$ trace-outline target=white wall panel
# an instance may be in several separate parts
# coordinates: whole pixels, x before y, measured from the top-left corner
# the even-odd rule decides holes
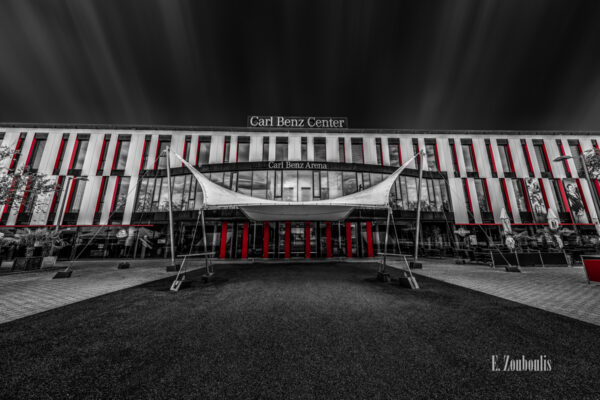
[[[449,185],[450,196],[452,197],[452,205],[456,224],[457,223],[469,223],[469,220],[466,207],[466,200],[464,196],[464,191],[462,185],[462,180],[458,178],[450,178],[448,183]]]
[[[326,160],[332,162],[340,162],[339,157],[339,137],[335,136],[332,137],[328,136],[326,138]]]
[[[366,136],[363,138],[364,160],[364,164],[372,164],[377,165],[377,156],[376,152],[378,151],[375,144],[375,137]]]

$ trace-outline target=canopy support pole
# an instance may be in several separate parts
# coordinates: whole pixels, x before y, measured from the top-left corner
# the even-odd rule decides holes
[[[174,239],[173,221],[172,206],[172,191],[171,182],[170,159],[170,146],[166,146],[166,165],[168,186],[168,205],[169,225],[170,241],[171,259],[171,263],[170,267],[175,268],[176,266],[175,262]]]
[[[423,152],[421,151],[417,159],[419,163],[419,175],[417,195],[417,214],[415,236],[415,244],[414,259],[413,263],[417,263],[418,258],[420,227],[421,200],[422,190],[421,185],[422,187],[422,183],[423,165],[424,161]]]
[[[389,231],[390,219],[392,211],[391,207],[389,205],[388,208],[387,218],[386,225],[386,230],[384,244],[384,249],[383,253],[386,254],[387,252],[388,245]],[[385,272],[385,267],[386,259],[384,254],[382,261],[382,264],[379,270],[379,273],[382,274]]]
[[[200,214],[202,227],[203,239],[205,258],[205,262],[206,272],[209,276],[213,274],[213,270],[211,266],[209,265],[208,254],[207,239],[205,225],[204,210],[204,206],[202,206],[200,210]]]

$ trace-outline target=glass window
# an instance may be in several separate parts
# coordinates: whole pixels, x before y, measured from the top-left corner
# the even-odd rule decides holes
[[[102,145],[98,167],[98,171],[102,171],[104,169],[106,158],[106,156],[109,144],[109,135],[105,135]],[[142,167],[145,166],[147,155],[149,142],[145,142],[144,152],[143,156],[144,158],[142,162]]]
[[[362,139],[353,139],[351,140],[352,162],[355,163],[364,163],[364,161],[363,144]]]
[[[168,181],[166,177],[164,177],[161,181],[161,186],[160,197],[158,203],[158,211],[168,211]]]
[[[238,183],[238,172],[230,172],[232,173],[227,172],[229,173],[224,173],[224,177],[223,184],[227,187],[233,191],[237,191]],[[228,180],[230,177],[230,181]]]
[[[343,162],[344,163],[346,162],[345,151],[345,142],[344,138],[339,138],[338,141],[338,157],[339,162]]]
[[[443,208],[444,211],[450,211],[450,200],[448,195],[448,191],[446,183],[444,180],[439,180],[441,196]]]
[[[118,141],[116,154],[117,160],[115,167],[116,170],[123,170],[125,167],[127,161],[128,153],[130,145],[130,139],[119,139]]]
[[[315,138],[314,141],[314,160],[317,161],[326,161],[326,143],[325,138]]]
[[[483,212],[490,212],[487,194],[485,190],[483,179],[474,179],[474,183],[480,209]]]
[[[35,139],[34,148],[33,147],[30,163],[30,168],[34,170],[40,169],[39,168],[39,167],[44,149],[47,141],[46,139],[40,139]]]
[[[462,149],[466,172],[474,172],[474,163],[472,151],[472,145],[470,144],[462,144]]]
[[[436,153],[435,148],[435,144],[427,144],[425,145],[426,149],[426,152],[428,169],[431,171],[438,171]]]
[[[172,177],[173,186],[172,187],[172,209],[175,211],[181,210],[183,201],[185,178],[183,174],[178,176]]]
[[[87,139],[79,139],[77,145],[75,161],[72,168],[75,169],[82,169],[86,157],[87,147],[88,149],[89,140]]]
[[[86,181],[81,180],[77,180],[71,184],[74,184],[75,186],[74,192],[75,194],[69,208],[69,212],[79,212],[81,207],[83,196],[85,189],[86,185]]]
[[[280,137],[276,137],[276,160],[280,161],[284,161],[288,160],[288,142],[287,138]]]
[[[407,200],[407,209],[412,210],[417,209],[417,196],[418,198],[417,189],[417,179],[413,177],[406,177],[406,183],[405,187],[407,192],[405,197]]]
[[[227,163],[229,162],[230,146],[230,136],[225,136],[224,141],[223,159],[223,163]]]
[[[267,171],[263,170],[257,170],[253,172],[252,196],[260,198],[267,198],[266,190],[267,188]]]
[[[237,159],[236,157],[237,162],[248,162],[249,160],[249,145],[250,145],[248,137],[239,137],[238,140],[238,148]]]
[[[523,190],[522,184],[520,179],[512,179],[514,193],[516,198],[518,209],[521,212],[526,212],[529,210],[528,209],[525,196]]]
[[[302,137],[301,140],[301,161],[306,161],[307,159],[307,139],[306,137]]]
[[[283,172],[283,186],[282,201],[297,201],[297,196],[298,178],[296,170],[287,170]]]
[[[320,195],[322,200],[329,199],[328,175],[327,171],[320,171],[320,185],[321,183]]]
[[[321,175],[319,171],[313,171],[313,186],[312,184],[313,190],[313,197],[317,199],[320,199],[320,193],[321,185],[320,181]]]
[[[507,143],[505,144],[499,144],[498,147],[501,162],[502,168],[504,172],[513,173],[512,165],[511,165],[510,161],[508,144]]]
[[[269,137],[263,137],[262,158],[263,161],[268,161],[269,157]]]
[[[283,171],[279,170],[275,171],[275,198],[280,199],[282,198],[283,190],[282,191],[283,181]]]
[[[451,139],[449,140],[452,159],[455,172],[455,173],[459,173],[460,170],[459,167],[456,150],[456,145],[453,139]]]
[[[158,165],[157,169],[165,169],[166,167],[166,150],[167,146],[170,146],[170,141],[165,140],[159,142],[158,155],[159,153]]]
[[[275,171],[271,170],[267,171],[267,191],[266,198],[271,200],[275,198]]]
[[[540,170],[542,173],[549,172],[549,168],[544,154],[544,145],[542,144],[534,144],[534,149]]]
[[[154,188],[152,196],[152,211],[159,211],[160,209],[160,194],[162,187],[162,178],[155,178],[157,179],[153,179],[154,183]],[[150,187],[149,190],[151,189]]]
[[[345,171],[342,173],[343,177],[343,195],[347,195],[349,194],[356,193],[357,191],[357,183],[356,172],[347,172]]]
[[[115,202],[113,211],[118,212],[123,212],[126,204],[129,186],[130,181],[130,177],[120,177],[119,183],[117,191],[117,195],[115,197]],[[165,192],[167,190],[165,187]],[[166,184],[166,178],[165,181]]]
[[[571,154],[573,158],[573,162],[574,162],[577,169],[577,171],[583,171],[583,164],[580,155],[581,154],[579,146],[577,143],[569,143],[569,147],[571,151]]]
[[[388,147],[390,158],[390,165],[393,166],[397,166],[399,167],[401,165],[400,160],[400,152],[399,141],[400,140],[391,138],[389,139],[388,140]]]
[[[238,192],[243,194],[250,195],[252,194],[252,171],[239,171],[238,174]]]
[[[342,171],[329,171],[328,175],[329,191],[329,198],[334,199],[342,196]]]
[[[200,137],[199,139],[197,159],[197,165],[202,165],[207,164],[209,163],[210,149],[210,145],[211,145],[209,137]]]
[[[434,179],[433,182],[435,196],[435,200],[436,210],[439,211],[444,211],[445,207],[444,206],[444,196],[443,198],[442,192],[443,188],[441,187],[440,182],[444,182],[439,179]]]
[[[189,156],[191,149],[191,136],[187,135],[185,138],[184,147],[183,157],[185,161],[190,161]]]
[[[382,154],[383,152],[382,147],[382,143],[380,138],[376,138],[376,152],[377,164],[379,165],[383,165]]]
[[[371,173],[365,172],[362,173],[363,189],[366,189],[370,187],[371,187],[371,183],[370,174]]]
[[[553,180],[550,180],[552,184],[552,188],[554,197],[558,206],[559,212],[565,212],[566,210],[564,204],[559,186],[559,184],[557,180],[551,179]]]
[[[147,191],[148,191],[149,178],[145,178],[140,181],[138,187],[138,191],[137,195],[136,200],[135,212],[141,212],[150,211],[146,209],[148,204],[148,200],[149,200]]]
[[[308,170],[299,170],[298,175],[299,201],[312,201],[312,171]]]
[[[379,183],[384,179],[383,175],[380,173],[370,173],[370,185],[373,186],[374,186]],[[388,175],[389,174],[386,174],[386,178]]]
[[[412,142],[413,150],[413,154],[415,155],[419,154],[420,150],[419,148],[418,141],[415,139],[413,139],[413,144]],[[421,157],[419,156],[414,159],[416,160],[413,164],[414,168],[420,168]]]

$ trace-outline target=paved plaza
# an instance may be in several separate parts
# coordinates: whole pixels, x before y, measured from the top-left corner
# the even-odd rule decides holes
[[[523,273],[508,273],[500,268],[496,269],[481,265],[456,265],[450,259],[442,260],[423,259],[424,268],[414,273],[449,283],[594,324],[600,325],[600,286],[587,284],[583,267],[561,268],[523,268]],[[45,271],[4,275],[0,275],[0,323],[6,322],[91,298],[174,275],[165,271],[166,260],[139,260],[131,261],[131,268],[122,270],[116,268],[117,260],[103,260],[99,261],[81,261],[75,264],[73,276],[68,279],[52,279],[56,271]],[[189,269],[199,268],[199,264],[189,264]]]
[[[442,262],[438,260],[423,259],[424,268],[420,270],[414,270],[415,274],[430,277],[445,282],[481,292],[587,322],[600,325],[600,285],[588,285],[583,267],[531,267],[521,268],[522,273],[507,272],[502,268],[491,268],[487,266],[470,264],[462,265],[453,264],[446,260]]]
[[[117,270],[118,260],[106,260],[92,261],[87,260],[75,262],[72,277],[67,279],[51,279],[56,274],[56,270],[0,275],[0,324],[95,297],[167,277],[176,275],[172,272],[166,272],[165,266],[169,264],[169,260],[130,260],[131,267],[127,269]],[[198,268],[198,264],[190,263],[188,270]]]

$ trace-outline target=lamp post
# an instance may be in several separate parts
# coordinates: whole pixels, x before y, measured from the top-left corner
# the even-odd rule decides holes
[[[57,221],[55,227],[55,232],[58,232],[63,220],[64,215],[66,210],[68,194],[72,186],[73,182],[77,180],[86,181],[89,179],[83,176],[78,177],[68,176],[65,183],[65,189],[60,201],[58,209],[58,214]],[[52,279],[63,278],[69,278],[72,272],[71,268],[73,261],[71,256],[71,261],[67,267],[62,271],[58,271],[57,273]],[[53,240],[50,254],[54,254],[55,244]]]

